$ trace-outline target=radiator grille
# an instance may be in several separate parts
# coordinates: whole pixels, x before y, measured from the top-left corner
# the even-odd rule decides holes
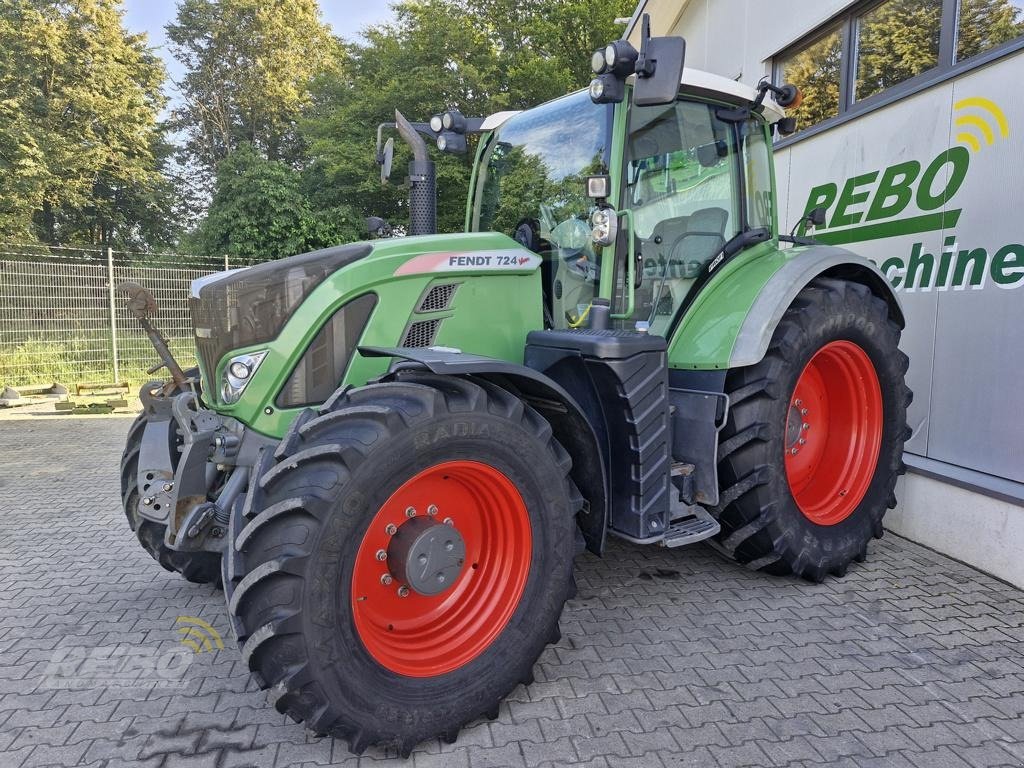
[[[434,319],[414,322],[409,326],[404,335],[400,346],[405,347],[428,347],[432,345],[436,336],[441,320],[439,319]]]

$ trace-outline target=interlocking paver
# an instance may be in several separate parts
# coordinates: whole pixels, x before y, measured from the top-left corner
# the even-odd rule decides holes
[[[355,758],[343,742],[315,738],[270,707],[230,644],[221,591],[189,584],[159,568],[137,545],[119,510],[116,466],[128,420],[114,417],[66,418],[2,415],[0,421],[4,460],[0,467],[0,767],[55,766],[70,768],[312,768],[317,765],[488,768],[592,767],[869,766],[1024,766],[1024,593],[892,535],[871,545],[869,561],[853,566],[847,578],[814,584],[748,572],[702,546],[679,551],[636,547],[612,540],[605,558],[583,555],[576,566],[580,595],[565,608],[561,643],[543,653],[533,686],[513,690],[495,722],[472,723],[453,746],[434,741],[421,745],[407,762],[380,748]],[[99,679],[80,689],[49,688],[44,677],[56,653],[179,648],[174,620],[182,615],[203,617],[225,635],[226,649],[190,657],[181,687],[145,689],[112,686]]]

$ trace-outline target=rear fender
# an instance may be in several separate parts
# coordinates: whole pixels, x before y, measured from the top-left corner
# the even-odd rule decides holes
[[[669,363],[672,368],[704,370],[720,370],[754,365],[763,359],[775,330],[783,315],[799,294],[817,277],[829,277],[848,280],[864,284],[887,303],[890,317],[902,328],[905,324],[904,315],[897,296],[883,274],[874,263],[845,249],[823,244],[764,253],[736,265],[709,283],[682,319],[670,342]]]
[[[486,381],[516,394],[536,410],[550,423],[555,437],[570,455],[573,463],[570,475],[583,497],[583,507],[577,515],[577,521],[588,550],[600,555],[604,548],[609,512],[608,505],[609,493],[607,473],[597,437],[584,411],[571,395],[552,379],[528,367],[495,358],[427,348],[394,348],[360,347],[359,352],[366,357],[393,357],[391,372],[411,367],[428,370],[439,375],[465,376]]]

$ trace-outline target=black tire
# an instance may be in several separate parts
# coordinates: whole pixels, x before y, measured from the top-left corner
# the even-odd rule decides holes
[[[548,642],[557,642],[559,616],[573,588],[572,565],[575,548],[575,490],[569,479],[571,460],[542,417],[504,389],[482,382],[408,371],[392,381],[339,392],[320,409],[307,411],[294,423],[272,458],[265,455],[246,500],[245,520],[235,521],[225,560],[225,584],[230,616],[244,658],[261,688],[270,689],[276,708],[315,732],[345,739],[355,754],[374,744],[392,747],[405,756],[422,740],[440,736],[451,743],[464,725],[484,715],[496,717],[500,701],[519,684],[532,682],[532,667]],[[527,579],[517,607],[503,630],[479,656],[450,671],[431,677],[398,675],[371,657],[357,630],[349,597],[357,552],[372,518],[396,489],[422,471],[445,461],[477,461],[499,470],[514,484],[527,508],[533,544]]]
[[[164,542],[166,526],[142,518],[138,511],[139,497],[137,479],[138,460],[143,433],[146,425],[146,417],[144,412],[136,418],[129,430],[120,466],[121,476],[121,495],[123,508],[130,526],[144,549],[166,570],[179,573],[189,582],[204,584],[219,584],[221,580],[221,557],[219,553],[203,552],[179,552],[167,548]],[[170,446],[173,456],[177,456],[176,446]]]
[[[754,366],[729,371],[726,387],[731,403],[728,420],[720,435],[719,464],[720,502],[714,512],[722,525],[717,544],[730,556],[749,567],[777,575],[794,574],[819,582],[828,574],[843,576],[851,562],[865,559],[869,540],[883,536],[883,514],[896,504],[894,489],[898,476],[903,473],[902,450],[910,431],[906,424],[906,410],[913,396],[904,382],[909,360],[898,348],[901,328],[889,317],[886,303],[862,284],[820,277],[803,290],[784,316],[774,334],[765,358]],[[787,481],[785,458],[790,403],[798,379],[811,357],[827,343],[846,340],[854,343],[866,352],[878,378],[882,404],[882,437],[877,463],[865,495],[847,518],[834,524],[820,525],[801,512]]]

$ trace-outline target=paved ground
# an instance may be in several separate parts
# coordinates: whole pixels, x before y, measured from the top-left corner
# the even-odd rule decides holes
[[[604,560],[587,556],[578,565],[579,594],[562,617],[563,640],[542,657],[533,687],[515,690],[496,721],[475,724],[454,745],[424,744],[406,766],[680,766],[876,765],[934,767],[1022,765],[1024,752],[1024,593],[900,539],[888,536],[845,578],[816,585],[748,573],[705,548],[671,551],[614,544]],[[211,766],[294,766],[356,763],[341,744],[313,738],[272,709],[250,681],[234,647],[195,655],[179,643],[180,616],[201,617],[227,636],[221,593],[165,574],[137,545],[118,508],[116,464],[128,420],[114,417],[22,417],[0,417],[0,768],[27,766]],[[150,678],[156,670],[168,683],[152,690],[131,686],[132,678]],[[397,761],[377,751],[358,761],[375,766]],[[121,686],[108,685],[112,674],[121,674]]]

